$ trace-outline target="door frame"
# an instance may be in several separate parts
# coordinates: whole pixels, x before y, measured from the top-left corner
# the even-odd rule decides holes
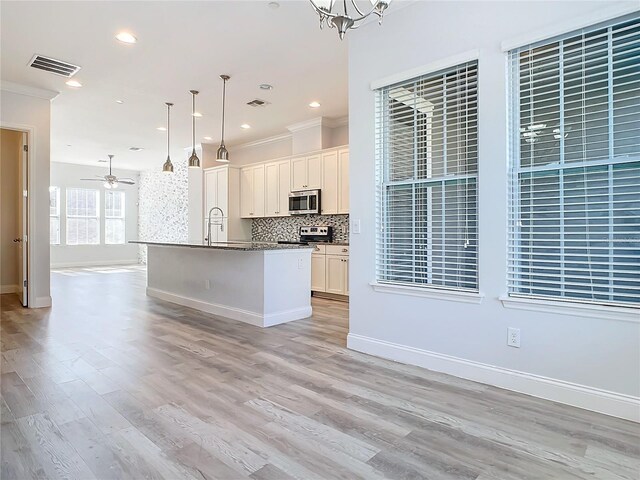
[[[33,241],[33,232],[35,232],[35,201],[33,201],[35,189],[35,179],[31,172],[36,171],[35,166],[36,153],[35,140],[36,129],[34,126],[0,121],[0,128],[3,129],[16,131],[27,134],[28,155],[27,168],[27,215],[28,219],[26,227],[27,229],[27,240],[28,248],[26,249],[27,259],[27,308],[37,308],[35,299],[33,295],[33,263],[32,259],[35,258],[35,244],[38,243]],[[22,190],[22,184],[19,189]]]

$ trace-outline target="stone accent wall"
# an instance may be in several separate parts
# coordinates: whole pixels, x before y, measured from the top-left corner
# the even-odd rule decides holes
[[[299,241],[299,227],[304,226],[333,226],[333,242],[348,242],[349,215],[295,215],[297,216],[283,217],[257,218],[252,220],[252,239],[255,241],[263,241],[274,242],[280,240],[295,241]]]

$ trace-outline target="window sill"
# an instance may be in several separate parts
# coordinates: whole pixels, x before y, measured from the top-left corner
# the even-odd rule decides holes
[[[374,290],[378,292],[402,295],[414,296],[439,300],[476,304],[480,304],[484,296],[482,293],[468,292],[421,287],[407,286],[372,282],[370,284]]]
[[[640,310],[635,308],[609,306],[575,303],[561,301],[545,300],[537,298],[533,298],[506,296],[500,296],[500,300],[505,308],[525,310],[576,316],[640,323]]]

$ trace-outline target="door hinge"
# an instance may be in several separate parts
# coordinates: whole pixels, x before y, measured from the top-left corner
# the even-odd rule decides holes
[[[26,278],[23,282],[23,285],[26,289],[27,285],[27,281]]]
[[[28,145],[23,145],[23,151],[28,152]]]

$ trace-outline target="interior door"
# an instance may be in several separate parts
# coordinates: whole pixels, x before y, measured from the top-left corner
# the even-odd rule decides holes
[[[20,187],[19,191],[18,208],[18,229],[20,237],[17,239],[20,243],[17,256],[18,266],[18,294],[20,302],[24,307],[28,306],[28,290],[27,286],[28,276],[28,244],[29,240],[28,233],[28,200],[27,196],[28,188],[28,153],[27,149],[28,141],[27,133],[22,133],[22,144],[23,146],[20,157],[19,175],[19,183]]]

